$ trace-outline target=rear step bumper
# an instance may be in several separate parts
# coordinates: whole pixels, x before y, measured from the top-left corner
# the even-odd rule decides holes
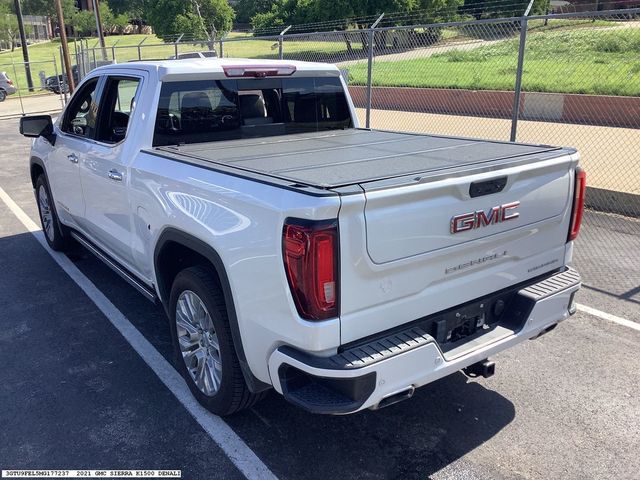
[[[368,408],[379,408],[410,397],[414,389],[482,361],[495,354],[527,339],[536,338],[574,313],[573,298],[581,283],[579,274],[570,268],[538,281],[517,291],[518,300],[529,302],[531,307],[525,321],[516,329],[499,326],[451,350],[443,352],[435,339],[419,326],[414,325],[402,331],[379,337],[329,357],[318,357],[285,345],[277,348],[269,358],[269,369],[274,388],[289,401],[313,413],[334,414],[345,414]]]

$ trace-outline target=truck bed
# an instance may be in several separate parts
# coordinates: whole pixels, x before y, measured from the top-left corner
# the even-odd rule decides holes
[[[465,138],[359,129],[298,134],[266,138],[246,139],[163,147],[157,147],[153,150],[181,161],[192,161],[203,166],[222,166],[275,178],[296,185],[328,189],[371,182],[410,175],[426,175],[444,171],[448,174],[472,165],[514,164],[521,161],[527,162],[573,152],[563,148]]]

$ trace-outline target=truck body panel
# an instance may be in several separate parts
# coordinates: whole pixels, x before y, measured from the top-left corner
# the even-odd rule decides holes
[[[55,142],[41,136],[34,141],[32,158],[44,167],[62,224],[80,234],[152,292],[167,306],[167,292],[160,289],[162,265],[156,263],[158,245],[168,231],[178,231],[207,245],[218,256],[228,282],[246,367],[254,378],[284,394],[287,399],[312,411],[342,414],[380,405],[400,388],[414,388],[544,332],[569,316],[580,276],[569,268],[573,245],[567,237],[574,218],[578,154],[570,148],[361,129],[338,68],[321,64],[223,59],[207,59],[113,65],[93,70],[78,88],[98,80],[92,112],[102,112],[98,104],[113,80],[138,79],[138,87],[124,103],[128,124],[124,138],[111,141],[81,137],[88,123],[82,116],[75,130],[65,123],[65,113],[51,126]],[[305,225],[332,221],[336,226],[337,277],[332,285],[338,296],[337,316],[316,321],[302,315],[286,265],[284,230],[291,220]],[[266,69],[282,66],[295,70],[290,81],[259,78],[229,80],[228,67]],[[320,85],[317,98],[329,98],[316,113],[316,123],[298,120],[298,101],[309,101],[309,85]],[[249,96],[260,100],[264,115],[254,114],[247,123],[240,108]],[[267,109],[286,94],[290,100],[277,115]],[[162,89],[172,82],[190,82],[185,95],[174,88]],[[337,106],[327,92],[345,94],[344,105]],[[366,357],[341,365],[341,355]],[[107,135],[123,132],[109,123]],[[407,367],[415,359],[429,364]],[[289,132],[307,126],[314,131]],[[186,119],[195,112],[207,117]],[[204,138],[197,139],[204,120]]]

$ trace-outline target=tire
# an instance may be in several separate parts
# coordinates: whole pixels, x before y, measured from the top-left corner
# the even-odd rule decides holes
[[[39,214],[45,238],[50,248],[56,251],[66,251],[70,249],[71,245],[71,238],[69,234],[69,230],[60,223],[45,175],[41,174],[36,181],[35,191]]]
[[[176,277],[171,289],[170,302],[170,326],[176,364],[192,393],[201,405],[216,415],[227,416],[252,406],[263,397],[264,393],[254,394],[247,388],[236,353],[230,329],[224,297],[220,286],[210,270],[204,266],[194,266],[181,271]],[[186,331],[192,332],[189,336]]]
[[[0,102],[3,102],[6,98],[7,95],[5,91],[1,89],[0,90]]]

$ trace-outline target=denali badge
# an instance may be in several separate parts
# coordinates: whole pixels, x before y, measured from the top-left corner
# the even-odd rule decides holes
[[[507,256],[507,252],[506,250],[502,252],[499,252],[475,259],[466,262],[455,266],[446,268],[444,273],[447,274],[462,270],[489,262]]]
[[[450,228],[450,232],[454,234],[514,219],[519,217],[519,213],[513,211],[520,205],[520,201],[516,201],[491,208],[488,212],[481,210],[454,216],[451,220]]]

